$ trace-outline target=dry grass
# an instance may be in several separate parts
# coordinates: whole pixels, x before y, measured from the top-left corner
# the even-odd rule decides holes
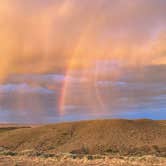
[[[51,158],[33,157],[20,156],[14,157],[0,156],[0,166],[41,166],[79,166],[77,165],[82,166],[165,166],[166,164],[166,158],[156,157],[152,156],[132,157],[111,157],[107,156],[103,158],[98,159],[94,159],[92,160],[87,158],[86,156],[82,158],[78,158],[72,159],[74,158],[64,156],[60,158],[52,157]]]
[[[35,153],[41,153],[54,154],[64,152],[68,152],[76,154],[109,154],[132,155],[150,155],[154,154],[158,156],[166,156],[166,121],[139,120],[97,120],[93,121],[89,121],[66,123],[56,124],[36,127],[34,128],[22,128],[8,131],[4,132],[0,132],[0,147],[2,147],[9,151],[21,153],[23,151],[29,150]]]
[[[89,121],[66,123],[48,125],[31,127],[24,126],[0,125],[0,166],[37,166],[39,165],[46,166],[98,166],[166,166],[166,121],[138,120],[97,120],[93,121]]]

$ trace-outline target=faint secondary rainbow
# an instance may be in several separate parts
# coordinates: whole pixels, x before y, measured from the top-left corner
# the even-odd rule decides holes
[[[83,84],[83,86],[89,86],[90,90],[92,90],[94,98],[89,98],[90,105],[93,109],[93,106],[95,106],[95,109],[92,110],[96,115],[103,114],[106,110],[104,102],[98,88],[97,83],[97,74],[95,70],[94,73],[90,73],[90,77],[87,73],[86,70],[84,71],[82,71],[80,76],[80,80],[81,82],[81,78],[87,78],[88,80],[87,84]],[[68,96],[69,98],[70,93],[70,88],[71,83],[73,83],[69,78],[71,77],[73,73],[72,73],[74,65],[74,60],[75,62],[74,55],[70,62],[66,70],[65,74],[65,78],[62,84],[61,93],[59,102],[58,106],[59,110],[59,115],[61,116],[65,115],[66,111],[65,113],[66,100]],[[73,97],[71,96],[70,96],[71,99]],[[92,87],[93,89],[93,90],[91,89]],[[89,104],[88,102],[87,104]]]
[[[95,60],[90,58],[92,53],[91,51],[89,54],[84,51],[87,49],[87,45],[86,45],[88,41],[87,41],[89,34],[90,31],[89,30],[93,28],[93,25],[91,23],[93,19],[94,18],[91,18],[88,25],[87,26],[81,34],[78,39],[75,46],[72,51],[71,56],[72,54],[71,59],[70,59],[66,70],[65,77],[62,87],[61,94],[59,102],[59,111],[61,116],[63,116],[65,114],[65,110],[66,100],[67,95],[70,95],[70,86],[71,82],[68,78],[73,75],[72,74],[73,69],[75,69],[75,64],[77,64],[79,60],[79,62],[83,68],[86,67],[87,64],[91,64],[90,60]],[[102,98],[96,86],[96,76],[92,78],[91,76],[89,77],[86,72],[82,69],[83,71],[81,72],[80,79],[85,77],[86,78],[90,80],[89,83],[93,85],[92,87],[94,88],[94,95],[95,95],[94,99],[89,99],[90,104],[94,102],[95,100],[95,107],[98,106],[102,109],[101,113],[103,110],[104,102],[103,104]],[[83,60],[79,57],[85,57],[86,55],[86,61],[81,61]],[[94,110],[96,114],[96,109],[94,109]],[[95,75],[94,73],[93,77]]]

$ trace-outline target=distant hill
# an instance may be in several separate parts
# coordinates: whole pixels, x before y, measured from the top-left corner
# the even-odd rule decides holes
[[[23,128],[12,130],[7,130],[0,133],[0,147],[2,147],[14,151],[19,152],[27,150],[30,150],[38,152],[51,153],[67,152],[79,154],[103,154],[107,153],[111,154],[134,155],[155,154],[161,156],[166,156],[166,121],[156,121],[144,119],[140,120],[124,120],[118,119],[116,120],[101,120],[85,121],[66,123],[54,124],[42,126],[31,128]]]

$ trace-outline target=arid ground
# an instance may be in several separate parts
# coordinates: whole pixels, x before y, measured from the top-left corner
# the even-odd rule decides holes
[[[17,165],[21,166],[25,165],[41,165],[74,166],[79,164],[81,166],[93,165],[100,166],[108,165],[127,166],[140,166],[144,165],[149,166],[153,165],[157,166],[158,165],[162,166],[166,165],[166,121],[155,121],[146,119],[138,120],[124,120],[119,119],[115,120],[99,120],[75,122],[55,124],[41,126],[1,125],[0,128],[0,165]]]
[[[47,158],[41,157],[36,157],[16,156],[13,157],[9,156],[0,156],[0,166],[41,166],[79,166],[77,165],[82,166],[165,166],[166,164],[166,159],[162,157],[149,156],[135,157],[111,157],[107,156],[102,158],[102,156],[98,156],[98,158],[96,159],[89,159],[88,156],[84,156],[83,158],[78,158],[66,157],[64,154],[64,156],[60,158],[52,157]]]

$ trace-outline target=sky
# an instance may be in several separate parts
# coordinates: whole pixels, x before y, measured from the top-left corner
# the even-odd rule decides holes
[[[18,73],[35,73],[52,72],[63,69],[71,62],[73,67],[83,67],[91,65],[97,59],[115,59],[126,65],[138,65],[161,64],[165,64],[166,62],[165,50],[166,34],[166,23],[165,19],[166,13],[165,9],[166,5],[166,1],[164,0],[111,0],[96,0],[95,2],[87,0],[16,0],[1,0],[0,5],[0,37],[1,35],[0,43],[1,47],[0,51],[1,61],[0,63],[1,67],[0,73],[2,78],[9,74]]]
[[[10,110],[14,109],[8,101],[11,101],[10,94],[20,91],[24,94],[31,96],[32,93],[37,94],[46,94],[51,96],[56,92],[56,101],[55,107],[65,113],[66,104],[71,97],[72,103],[70,109],[80,104],[91,105],[95,111],[98,107],[98,102],[102,110],[113,109],[109,104],[106,109],[102,101],[106,101],[113,92],[118,100],[116,95],[121,89],[114,91],[110,91],[106,98],[101,94],[104,90],[99,90],[103,86],[112,87],[112,81],[117,84],[120,80],[119,88],[125,84],[126,79],[141,85],[144,90],[145,86],[139,82],[152,84],[156,83],[156,87],[160,86],[157,83],[161,83],[162,87],[166,87],[164,76],[166,68],[166,0],[97,0],[93,1],[85,0],[1,0],[0,4],[0,92],[1,96],[0,101],[6,100],[8,107],[0,106],[3,110],[7,108]],[[161,90],[155,93],[152,85],[147,93],[151,96],[161,96]],[[84,92],[80,92],[81,99],[76,99],[73,94],[73,90],[78,88]],[[38,105],[46,110],[48,104],[44,104],[42,99],[37,101]],[[134,98],[138,95],[130,96],[130,90],[126,89],[126,98]],[[131,93],[134,93],[138,85],[134,85],[134,89]],[[92,92],[88,97],[84,93]],[[22,100],[17,103],[25,103]],[[17,93],[16,98],[20,98]],[[141,95],[144,96],[143,90]],[[95,101],[91,100],[96,97]],[[33,108],[29,108],[32,112]],[[90,100],[82,103],[85,100]],[[7,93],[7,99],[5,94]]]

